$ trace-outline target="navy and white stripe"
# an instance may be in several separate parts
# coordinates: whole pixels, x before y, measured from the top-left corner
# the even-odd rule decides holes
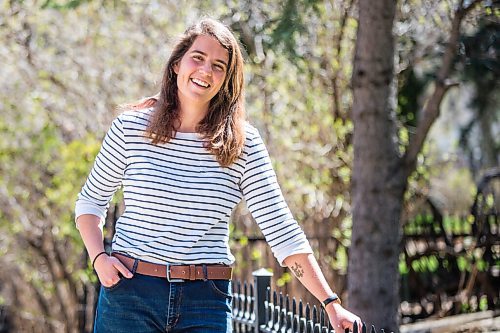
[[[104,220],[110,200],[118,188],[123,184],[126,209],[116,224],[116,231],[112,244],[113,251],[120,251],[141,259],[156,263],[182,263],[186,264],[215,263],[232,264],[235,260],[229,249],[229,221],[232,209],[244,198],[252,215],[257,222],[280,265],[288,255],[313,252],[302,230],[293,217],[283,197],[266,148],[257,130],[252,125],[246,124],[246,141],[243,155],[229,168],[222,168],[216,160],[203,146],[203,140],[197,133],[179,133],[167,144],[154,145],[143,135],[152,109],[138,111],[127,111],[114,120],[103,142],[87,180],[78,196],[75,209],[76,218],[83,214],[93,214]]]

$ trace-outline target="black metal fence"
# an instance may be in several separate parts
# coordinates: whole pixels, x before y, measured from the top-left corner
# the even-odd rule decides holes
[[[4,333],[9,332],[10,328],[9,317],[8,308],[4,305],[0,305],[0,333]]]
[[[324,309],[306,304],[304,305],[302,301],[297,302],[295,298],[290,299],[288,295],[279,294],[275,291],[271,291],[271,281],[272,273],[264,269],[253,272],[254,279],[253,283],[234,281],[233,286],[233,329],[235,333],[276,333],[280,332],[293,333],[331,333],[335,332],[329,322],[328,317]],[[366,333],[366,327],[364,324],[361,332]],[[375,333],[375,329],[372,325],[370,332]],[[358,329],[356,326],[352,332],[358,333]]]

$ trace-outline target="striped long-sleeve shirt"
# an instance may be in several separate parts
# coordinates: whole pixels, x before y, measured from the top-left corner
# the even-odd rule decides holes
[[[104,139],[92,169],[76,201],[75,217],[85,214],[93,214],[104,220],[110,200],[118,188],[123,185],[125,210],[116,223],[112,244],[112,249],[149,262],[158,263],[210,264],[215,263],[231,264],[235,261],[228,244],[230,215],[233,209],[243,198],[280,264],[288,255],[313,252],[302,230],[293,217],[283,197],[266,148],[258,132],[252,125],[246,124],[246,140],[243,155],[229,167],[221,167],[214,157],[203,146],[203,139],[199,134],[177,132],[176,136],[166,144],[153,145],[144,135],[152,109],[145,110],[124,112],[114,120]]]

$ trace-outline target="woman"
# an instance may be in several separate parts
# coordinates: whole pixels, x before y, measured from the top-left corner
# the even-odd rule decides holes
[[[355,320],[359,323],[360,319],[342,307],[338,298],[326,283],[303,232],[291,215],[281,193],[266,149],[257,130],[245,121],[244,105],[243,59],[236,38],[223,24],[211,19],[205,19],[188,29],[176,45],[166,66],[160,93],[135,105],[115,119],[105,138],[92,170],[76,201],[76,223],[102,286],[96,313],[95,332],[231,332],[231,265],[235,260],[228,247],[228,224],[232,209],[243,197],[281,265],[288,266],[304,285],[321,301],[325,301],[327,313],[334,327],[351,328]],[[123,184],[126,210],[116,223],[111,255],[105,254],[103,246],[102,225],[111,196]]]

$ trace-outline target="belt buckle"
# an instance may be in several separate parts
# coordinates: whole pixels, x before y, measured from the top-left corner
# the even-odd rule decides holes
[[[173,279],[170,277],[171,271],[170,267],[172,266],[171,264],[167,264],[167,270],[166,275],[167,281],[171,283],[183,282],[186,280],[182,279]]]

